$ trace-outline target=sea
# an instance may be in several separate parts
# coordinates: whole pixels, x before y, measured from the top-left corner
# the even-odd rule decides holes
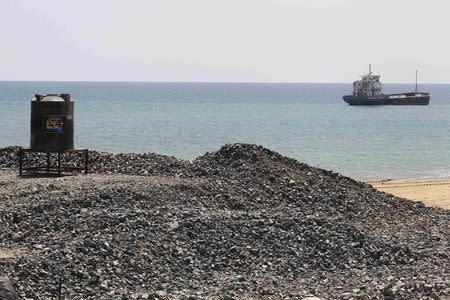
[[[400,106],[352,107],[343,102],[342,96],[351,93],[352,84],[280,83],[165,83],[131,82],[0,82],[0,147],[15,145],[29,147],[30,115],[30,102],[36,93],[69,93],[75,103],[75,146],[116,153],[144,153],[151,152],[168,155],[187,160],[192,160],[205,153],[215,151],[227,143],[251,143],[260,145],[313,166],[336,171],[359,180],[401,179],[408,178],[427,179],[450,178],[450,84],[422,84],[419,90],[431,93],[430,106]],[[383,91],[387,93],[412,91],[415,86],[408,84],[384,84]]]

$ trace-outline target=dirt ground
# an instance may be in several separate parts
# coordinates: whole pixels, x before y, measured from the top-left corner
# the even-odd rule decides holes
[[[421,201],[428,206],[439,207],[447,209],[450,209],[450,179],[445,180],[391,180],[372,182],[368,182],[374,187],[384,192],[408,199]]]

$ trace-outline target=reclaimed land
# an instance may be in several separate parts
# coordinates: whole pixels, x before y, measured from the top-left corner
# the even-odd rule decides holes
[[[90,158],[91,174],[59,177],[17,176],[16,146],[0,150],[0,276],[8,276],[20,298],[50,299],[59,295],[68,299],[333,299],[448,299],[450,295],[450,211],[397,197],[377,190],[370,185],[330,171],[314,168],[256,145],[234,144],[225,146],[216,152],[206,154],[190,162],[155,154],[116,154],[93,152]],[[30,156],[31,164],[40,158]]]

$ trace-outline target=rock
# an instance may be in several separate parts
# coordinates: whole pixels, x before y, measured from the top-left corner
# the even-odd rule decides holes
[[[339,296],[339,299],[347,300],[352,298],[353,296],[354,295],[350,292],[343,292],[345,293],[341,293]]]
[[[174,221],[169,223],[169,226],[171,230],[176,230],[179,226],[179,225],[178,221],[174,220]]]
[[[14,300],[18,299],[17,293],[16,292],[9,278],[0,276],[0,300]]]
[[[157,291],[155,292],[156,296],[157,296],[162,298],[167,296],[167,293],[163,291]]]

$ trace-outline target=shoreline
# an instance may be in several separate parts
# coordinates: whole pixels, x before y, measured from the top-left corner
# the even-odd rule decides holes
[[[393,195],[415,201],[422,201],[426,206],[438,207],[446,209],[450,209],[450,179],[389,179],[385,180],[371,181],[366,182],[378,190]]]

